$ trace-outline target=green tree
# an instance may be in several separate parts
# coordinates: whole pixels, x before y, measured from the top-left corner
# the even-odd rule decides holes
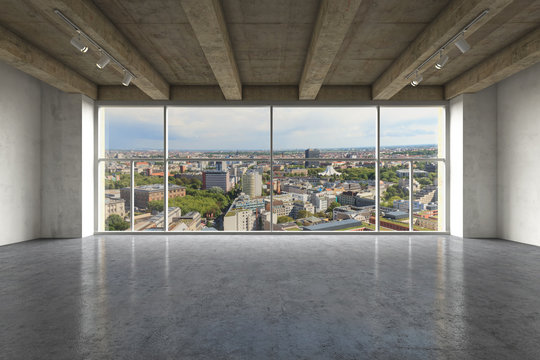
[[[298,217],[298,219],[305,218],[309,217],[313,215],[312,213],[306,210],[302,210],[298,211],[297,219]]]
[[[419,184],[424,185],[431,185],[432,183],[432,182],[429,178],[421,177],[423,178],[418,178],[417,180]]]
[[[311,176],[318,176],[318,173],[322,172],[325,170],[321,167],[316,167],[318,168],[309,168],[308,171],[308,175]]]
[[[225,193],[223,189],[217,186],[214,186],[212,187],[206,191],[209,191],[210,193],[219,194],[223,194]]]
[[[334,208],[341,206],[338,202],[335,201],[333,202],[327,207],[327,211],[325,212],[329,213],[332,213]]]
[[[409,192],[397,185],[392,185],[387,188],[387,189],[384,195],[384,200],[387,201],[391,199],[392,198],[397,197],[397,199],[408,199],[408,193]]]
[[[127,230],[130,226],[129,222],[123,220],[123,218],[117,214],[111,214],[106,220],[105,227],[106,231],[122,231]]]
[[[294,219],[288,216],[280,216],[277,218],[277,222],[278,224],[290,222],[294,221]]]
[[[384,207],[387,207],[392,208],[393,206],[393,201],[396,200],[400,200],[402,199],[398,196],[394,196],[390,198],[386,201],[384,201],[380,204]]]
[[[162,200],[154,200],[156,201],[151,201],[149,204],[149,210],[152,212],[156,211],[158,212],[162,212],[164,207],[164,204]]]

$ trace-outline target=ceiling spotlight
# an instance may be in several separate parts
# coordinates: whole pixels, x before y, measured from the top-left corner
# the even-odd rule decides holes
[[[124,76],[122,81],[122,85],[127,86],[129,86],[130,83],[133,78],[133,75],[129,72],[124,69]]]
[[[463,53],[465,53],[470,50],[471,46],[468,43],[463,36],[455,42],[456,47]]]
[[[102,54],[100,58],[96,64],[96,65],[98,69],[102,69],[108,65],[111,60],[110,59],[106,54]]]
[[[79,36],[75,36],[71,39],[70,43],[77,49],[82,53],[86,53],[88,50],[88,46],[83,43],[80,39],[80,34]]]
[[[415,77],[411,82],[410,84],[414,87],[415,87],[423,80],[423,76],[416,71],[416,73]]]
[[[435,68],[439,70],[443,68],[445,66],[449,59],[448,55],[442,53],[444,52],[441,49],[440,56],[440,57],[435,66]]]

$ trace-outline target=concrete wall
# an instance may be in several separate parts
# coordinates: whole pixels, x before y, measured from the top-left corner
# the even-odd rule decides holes
[[[0,226],[1,232],[0,245],[36,238],[40,236],[40,225],[41,203],[40,194],[41,168],[40,164],[41,116],[40,98],[41,94],[40,81],[0,62],[0,162],[1,166],[0,175]]]
[[[94,110],[93,101],[81,95],[64,93],[41,82],[3,63],[0,63],[0,161],[2,167],[0,174],[0,227],[2,231],[0,245],[8,244],[41,237],[79,237],[93,234],[93,201],[94,163],[93,158]]]
[[[91,100],[79,94],[67,94],[47,85],[43,85],[41,110],[42,114],[42,194],[41,237],[63,238],[87,236],[93,234],[93,104]]]
[[[457,97],[450,102],[450,159],[451,173],[450,177],[451,189],[451,233],[458,236],[478,238],[488,238],[497,236],[497,164],[496,156],[497,144],[497,89],[495,85],[475,94],[466,94]]]
[[[497,157],[498,199],[498,233],[500,237],[511,240],[540,246],[539,212],[540,208],[540,72],[540,63],[503,81],[498,84],[497,105],[498,120],[497,125],[498,137]]]
[[[451,221],[450,228],[451,234],[466,237],[497,237],[540,246],[540,233],[537,216],[540,202],[539,180],[540,176],[540,101],[540,63],[476,94],[467,94],[457,97],[450,102],[450,139],[451,143],[450,160]]]

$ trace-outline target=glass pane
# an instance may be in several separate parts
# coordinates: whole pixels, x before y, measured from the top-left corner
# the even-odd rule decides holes
[[[408,158],[412,157],[429,158],[444,158],[445,118],[445,108],[441,106],[437,107],[381,107],[380,134],[381,132],[380,145],[381,146],[380,153],[381,157],[394,158]]]
[[[99,111],[103,142],[100,149],[99,156],[102,157],[118,159],[133,158],[156,158],[163,157],[164,133],[164,112],[163,107],[101,107]]]
[[[135,220],[134,229],[137,231],[163,231],[164,215],[163,211],[164,201],[164,169],[163,162],[137,161],[135,165],[134,182],[135,180],[134,197],[134,210]],[[122,189],[122,197],[128,199],[131,197],[127,189]]]
[[[342,159],[373,158],[375,153],[375,142],[377,113],[375,107],[274,107],[273,123],[274,139],[274,158],[291,158],[296,159],[319,158],[337,158]],[[319,167],[318,161],[306,161],[305,166],[310,167]]]
[[[381,162],[380,171],[380,191],[381,195],[380,202],[380,231],[409,231],[409,166],[407,161],[387,161]]]
[[[228,160],[221,162],[222,166],[219,170],[211,166],[211,162],[171,161],[169,165],[170,174],[168,180],[170,189],[174,186],[185,188],[186,195],[182,197],[169,198],[169,214],[174,207],[176,216],[169,216],[169,231],[255,231],[264,229],[265,211],[265,198],[268,193],[270,170],[270,162]]]
[[[100,163],[100,172],[101,184],[103,191],[99,207],[100,218],[99,231],[131,231],[130,220],[130,206],[129,199],[122,198],[121,193],[123,188],[129,189],[130,185],[130,162],[118,162],[109,161]]]
[[[279,184],[277,193],[274,197],[274,231],[374,231],[374,225],[370,223],[370,218],[375,216],[375,163],[368,161],[320,161],[320,168],[306,167],[303,160],[278,160],[273,167],[274,178]]]
[[[439,213],[439,208],[444,208],[444,162],[414,162],[413,165],[413,203],[414,231],[444,231],[443,212]]]
[[[200,158],[225,159],[235,157],[256,159],[261,158],[267,159],[270,155],[270,107],[168,107],[169,139],[169,158]]]

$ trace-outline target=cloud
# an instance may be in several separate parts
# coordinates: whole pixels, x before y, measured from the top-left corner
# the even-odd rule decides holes
[[[163,149],[163,109],[154,107],[153,108],[143,107],[108,107],[103,109],[103,123],[105,127],[105,145],[106,149],[141,149],[145,150],[152,149]]]
[[[376,113],[376,108],[372,107],[274,107],[274,146],[275,150],[300,149],[312,147],[320,148],[374,147],[375,143]]]
[[[246,150],[251,149],[270,150],[270,107],[170,107],[169,112],[169,149],[220,150]]]
[[[381,123],[380,127],[381,133],[381,146],[413,145],[438,144],[439,122],[439,118],[444,118],[445,114],[444,107],[381,107]]]
[[[245,107],[179,107],[168,107],[169,130],[169,149],[211,150],[268,150],[270,145],[270,110],[269,106]],[[274,150],[317,148],[341,148],[374,147],[376,130],[376,107],[286,107],[274,107]],[[106,107],[101,109],[106,121],[106,149],[158,149],[163,147],[163,107]],[[437,143],[439,116],[444,116],[444,107],[381,107],[381,146],[428,144]]]

